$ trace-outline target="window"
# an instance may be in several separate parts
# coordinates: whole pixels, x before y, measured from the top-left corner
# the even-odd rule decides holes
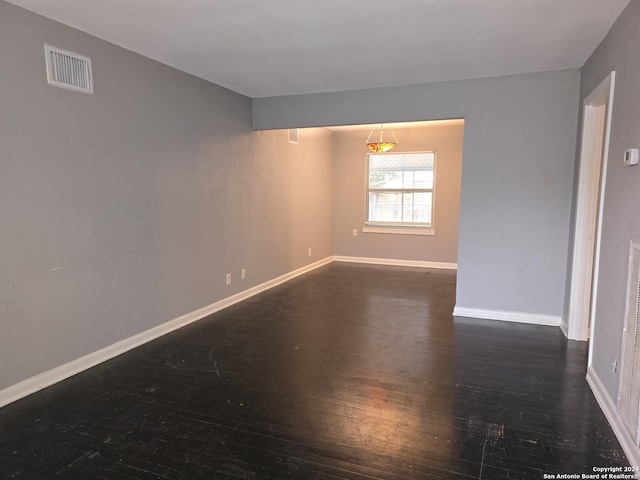
[[[367,226],[395,227],[421,227],[425,229],[431,229],[433,225],[433,205],[435,152],[414,153],[374,154],[368,155],[367,176]]]

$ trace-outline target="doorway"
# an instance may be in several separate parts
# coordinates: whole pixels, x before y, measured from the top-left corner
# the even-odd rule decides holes
[[[578,194],[577,198],[569,311],[566,334],[569,339],[583,341],[589,340],[596,307],[602,210],[606,175],[611,116],[615,78],[615,72],[611,72],[586,98],[583,105],[583,116],[581,149],[579,165]]]

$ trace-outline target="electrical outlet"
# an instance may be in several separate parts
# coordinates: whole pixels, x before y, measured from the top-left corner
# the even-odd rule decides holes
[[[354,237],[358,236],[358,231],[357,229],[353,229],[352,233]]]
[[[226,286],[231,285],[232,282],[231,277],[231,273],[227,273],[226,276]]]
[[[244,269],[241,269],[241,279],[245,279],[246,277],[246,269],[242,268]]]
[[[308,252],[308,256],[311,256],[312,255],[312,251],[311,247],[309,247]]]

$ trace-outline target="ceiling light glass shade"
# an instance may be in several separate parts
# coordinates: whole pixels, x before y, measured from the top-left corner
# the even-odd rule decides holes
[[[383,139],[384,133],[383,126],[381,123],[379,131],[379,137],[378,141],[371,141],[371,138],[375,130],[375,128],[371,131],[367,139],[366,143],[368,148],[372,151],[376,153],[386,152],[392,149],[397,146],[398,142],[396,136],[390,128],[392,139],[390,138]]]
[[[386,152],[392,149],[396,146],[397,146],[397,143],[393,142],[369,142],[371,143],[367,143],[367,147],[372,151],[377,153],[382,152]]]

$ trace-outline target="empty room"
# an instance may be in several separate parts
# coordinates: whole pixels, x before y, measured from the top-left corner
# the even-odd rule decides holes
[[[0,479],[449,479],[636,478],[640,461],[640,243],[640,61],[639,0],[542,0],[535,2],[442,0],[263,2],[257,1],[127,2],[0,0]]]

